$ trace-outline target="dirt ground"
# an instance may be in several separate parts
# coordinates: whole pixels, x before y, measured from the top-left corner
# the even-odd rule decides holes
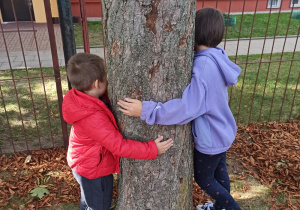
[[[228,158],[227,163],[230,176],[231,186],[231,193],[242,208],[253,209],[268,209],[272,210],[279,209],[290,209],[295,210],[300,209],[300,162],[299,158],[300,150],[300,137],[299,133],[300,123],[299,116],[297,121],[281,123],[277,122],[265,123],[254,123],[247,126],[239,126],[236,140],[228,152]],[[55,148],[48,150],[37,150],[33,151],[29,154],[21,153],[16,153],[9,156],[3,155],[0,158],[0,209],[71,209],[78,208],[80,194],[78,185],[72,175],[71,171],[66,162],[66,148]],[[211,199],[194,182],[193,195],[194,206]],[[115,182],[114,189],[114,199],[117,199],[117,186]],[[114,208],[115,203],[114,201],[112,208]]]

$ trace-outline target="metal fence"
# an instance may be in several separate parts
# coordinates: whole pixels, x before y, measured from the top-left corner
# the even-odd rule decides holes
[[[47,22],[42,28],[33,21],[32,7],[31,2],[27,3],[31,21],[21,24],[18,20],[16,10],[16,4],[14,0],[10,0],[10,4],[15,22],[7,24],[0,24],[1,32],[1,62],[2,60],[0,75],[0,83],[1,103],[0,108],[1,112],[0,117],[0,130],[1,134],[0,141],[0,153],[7,153],[19,151],[27,151],[40,148],[46,148],[60,146],[67,142],[67,130],[66,123],[62,120],[61,109],[63,94],[62,95],[61,79],[53,24],[49,0],[45,0],[45,11]],[[40,68],[31,68],[32,65],[38,65]],[[46,68],[42,65],[51,66]],[[49,52],[46,55],[47,48]]]
[[[298,117],[300,113],[300,100],[298,87],[300,75],[300,50],[298,41],[300,24],[299,17],[299,8],[295,6],[296,1],[290,1],[289,11],[283,10],[283,6],[288,0],[281,0],[278,8],[274,8],[269,0],[243,0],[239,1],[225,0],[202,0],[197,2],[197,9],[208,6],[221,10],[224,14],[226,28],[224,39],[220,46],[224,48],[231,59],[241,66],[242,70],[238,84],[229,89],[229,104],[238,124],[246,124],[251,122],[292,120]],[[68,89],[67,79],[64,68],[65,62],[63,58],[61,33],[59,25],[52,23],[50,0],[44,0],[45,12],[47,19],[47,24],[40,24],[35,22],[31,3],[28,4],[28,11],[30,15],[30,22],[20,22],[15,8],[16,4],[15,0],[9,0],[14,17],[14,22],[8,24],[0,23],[0,92],[1,96],[0,111],[0,153],[9,153],[19,151],[27,151],[67,145],[67,126],[62,118],[61,111],[62,97]],[[80,28],[80,35],[83,41],[77,48],[77,52],[83,51],[103,55],[104,48],[91,45],[93,37],[88,35],[94,33],[87,20],[88,12],[85,7],[85,0],[79,0],[80,10],[79,24],[73,26]],[[266,10],[262,12],[259,8],[264,1]],[[254,11],[248,11],[250,2]],[[101,31],[98,36],[103,37]],[[238,2],[241,7],[237,8]]]
[[[253,14],[251,14],[248,37],[242,39],[243,24],[250,12],[245,13],[245,9],[247,5],[247,1],[243,1],[241,13],[239,13],[240,23],[237,27],[239,28],[238,36],[233,39],[227,39],[230,15],[232,1],[230,0],[228,6],[228,12],[224,13],[224,17],[229,17],[225,21],[226,27],[224,43],[224,49],[231,47],[230,42],[234,41],[235,49],[233,60],[242,67],[242,74],[239,79],[241,81],[235,86],[230,88],[230,99],[229,103],[238,123],[243,123],[267,121],[280,121],[290,119],[294,119],[300,115],[299,98],[296,98],[299,81],[300,71],[300,55],[298,51],[300,50],[298,42],[300,26],[299,9],[295,11],[295,1],[276,1],[279,5],[279,9],[273,8],[275,1],[269,0],[267,1],[248,1],[248,6],[250,2],[254,8]],[[259,27],[254,27],[259,24],[258,15],[267,21],[259,36],[254,29],[260,30]],[[269,5],[269,9],[262,13],[258,11],[258,7],[259,3]],[[283,3],[290,3],[290,11],[282,13]],[[246,53],[241,53],[243,46]],[[218,2],[222,1],[216,1],[216,8],[218,8]],[[204,7],[206,1],[202,1]],[[285,20],[282,19],[285,15]]]

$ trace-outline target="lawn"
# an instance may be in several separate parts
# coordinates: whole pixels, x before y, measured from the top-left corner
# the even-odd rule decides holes
[[[288,25],[290,19],[291,13],[282,13],[279,15],[279,13],[272,13],[269,20],[269,14],[256,14],[255,17],[253,29],[252,33],[252,37],[273,37],[276,31],[276,36],[286,36],[287,30],[289,35],[297,35],[300,24],[300,20],[291,19],[289,28]],[[244,38],[248,38],[250,37],[254,14],[244,14],[242,19],[242,15],[236,15],[236,25],[228,27],[226,37],[227,39]],[[277,20],[278,20],[278,25],[276,30]],[[268,29],[267,36],[266,33],[267,28]],[[270,25],[268,27],[268,20]],[[239,34],[240,28],[241,27],[241,31]],[[242,28],[241,26],[242,21]],[[279,16],[279,20],[278,17]]]
[[[89,40],[90,46],[96,46],[103,45],[103,40],[102,25],[102,21],[88,21],[87,24],[88,24],[88,28]],[[75,42],[77,47],[82,46],[83,46],[83,42],[81,25],[80,23],[76,23],[75,25],[74,23],[74,28]]]
[[[9,121],[9,127],[8,125],[3,104],[1,100],[0,111],[0,133],[2,134],[0,137],[0,147],[3,153],[8,153],[12,152],[12,143],[13,141],[16,151],[23,151],[27,149],[27,144],[29,150],[40,148],[48,148],[54,146],[61,146],[63,145],[56,90],[53,68],[43,68],[44,82],[41,78],[41,73],[40,69],[30,69],[28,72],[28,76],[32,79],[19,79],[27,77],[26,70],[14,70],[13,75],[15,79],[16,89],[15,89],[12,80],[1,81],[0,91],[5,101],[5,107]],[[66,93],[67,89],[66,74],[63,68],[61,70],[61,76],[63,92]],[[11,73],[8,69],[7,71],[0,71],[0,75],[1,79],[11,79],[12,77]],[[29,85],[30,84],[32,94],[32,98],[31,100]],[[18,96],[20,107],[18,105],[18,101],[16,97],[16,92]],[[22,113],[23,123],[21,122],[20,113]],[[35,112],[32,110],[34,106]],[[35,117],[37,122],[35,124]]]
[[[240,124],[246,124],[250,122],[271,121],[286,121],[286,119],[295,119],[300,113],[300,95],[299,84],[296,92],[296,88],[299,78],[300,60],[296,61],[277,62],[269,63],[241,65],[242,71],[239,77],[237,84],[228,90],[230,99],[230,107],[239,125]],[[261,61],[264,62],[271,60],[272,61],[279,61],[281,57],[281,53],[275,53],[270,58],[270,54],[265,54],[261,60],[261,55],[250,55],[248,58],[248,62],[252,63]],[[247,56],[238,56],[236,60],[237,63],[245,63],[247,59]],[[292,53],[284,53],[281,60],[288,60],[292,58]],[[294,58],[299,60],[300,56],[300,52],[296,52]],[[231,56],[230,59],[235,61],[235,57]]]
[[[279,17],[278,25],[276,30],[276,26],[279,13],[272,13],[270,17],[269,25],[268,30],[267,37],[273,37],[276,31],[276,36],[285,36],[288,29],[288,35],[297,35],[300,24],[300,20],[291,19],[289,29],[288,25],[291,13],[281,13]],[[227,39],[248,38],[250,37],[254,14],[243,14],[243,22],[242,19],[242,15],[236,15],[236,25],[228,27],[226,37]],[[103,45],[102,21],[88,21],[88,30],[89,36],[90,46],[96,46]],[[269,18],[269,14],[256,14],[254,24],[253,30],[252,37],[265,37]],[[81,26],[78,22],[74,26],[74,30],[76,46],[78,47],[83,45],[82,33]],[[239,34],[241,22],[242,20],[242,24],[241,33]]]

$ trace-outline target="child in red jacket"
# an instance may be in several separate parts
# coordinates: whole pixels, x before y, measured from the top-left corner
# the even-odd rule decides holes
[[[72,126],[69,139],[69,145],[67,155],[67,161],[72,170],[74,177],[80,185],[81,192],[80,209],[109,210],[111,205],[113,185],[113,173],[120,173],[119,161],[119,157],[142,159],[154,159],[159,155],[167,151],[173,144],[172,139],[162,142],[162,137],[146,142],[141,142],[124,139],[119,131],[114,117],[109,108],[109,100],[107,94],[107,77],[103,59],[98,56],[90,54],[80,53],[71,57],[67,66],[67,74],[73,89],[67,92],[64,98],[62,107],[64,120]]]

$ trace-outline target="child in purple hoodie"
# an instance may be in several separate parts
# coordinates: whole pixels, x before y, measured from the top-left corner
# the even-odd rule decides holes
[[[195,27],[195,50],[191,82],[183,92],[182,98],[170,100],[165,103],[149,101],[142,101],[126,98],[125,101],[119,100],[120,110],[126,115],[139,117],[147,123],[151,125],[156,124],[168,125],[175,124],[185,124],[192,121],[192,130],[194,138],[195,147],[194,154],[194,176],[195,180],[200,187],[216,201],[215,203],[209,202],[203,205],[198,205],[196,209],[217,210],[225,209],[228,210],[239,210],[241,209],[230,194],[230,183],[228,173],[226,167],[226,152],[230,147],[235,138],[237,130],[235,120],[228,104],[228,96],[227,87],[236,84],[239,75],[241,71],[240,67],[230,61],[225,51],[217,46],[222,40],[224,32],[224,22],[222,13],[212,8],[204,8],[196,12]]]

